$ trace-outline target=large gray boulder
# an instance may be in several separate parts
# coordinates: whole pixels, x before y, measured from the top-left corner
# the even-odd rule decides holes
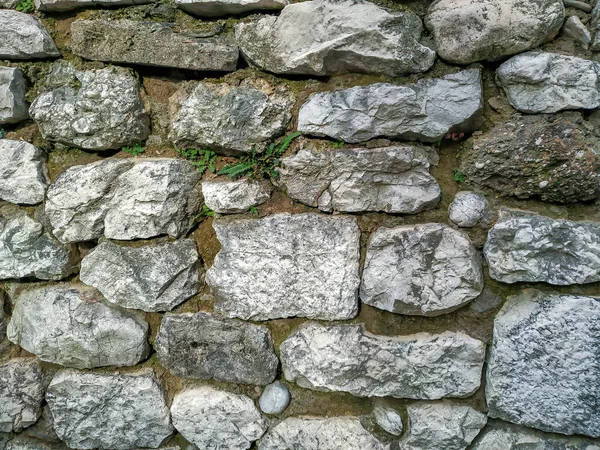
[[[155,345],[161,364],[177,376],[184,378],[211,379],[236,383],[265,385],[273,381],[276,375],[279,361],[275,354],[270,332],[267,327],[229,319],[222,319],[205,313],[166,314],[163,318]]]
[[[71,24],[71,46],[73,53],[87,59],[109,62],[204,71],[235,71],[239,56],[239,50],[233,39],[223,36],[206,38],[197,36],[198,32],[188,31],[177,31],[172,24],[144,21],[100,19],[96,20],[77,20]]]
[[[250,448],[253,442],[260,438],[267,429],[267,423],[249,397],[231,393],[207,386],[186,389],[175,396],[171,409],[174,426],[186,439],[201,449],[222,450],[245,450]]]
[[[149,134],[149,116],[142,98],[139,81],[129,69],[114,67],[95,70],[79,71],[67,63],[61,62],[54,65],[46,84],[46,90],[35,99],[29,110],[29,114],[37,124],[44,139],[89,150],[97,151],[119,149],[127,145],[144,140]]]
[[[435,51],[419,43],[423,29],[422,21],[416,14],[408,12],[391,12],[363,0],[315,0],[287,5],[279,16],[266,16],[252,22],[237,24],[236,37],[243,55],[252,64],[263,70],[280,74],[329,75],[347,72],[373,73],[394,76],[410,73],[426,72],[432,65],[435,59]]]
[[[216,220],[212,223],[222,247],[212,266],[207,272],[206,281],[216,298],[215,310],[228,316],[250,320],[265,320],[298,316],[326,320],[343,320],[355,317],[358,311],[359,261],[360,230],[354,218],[338,216],[332,217],[316,214],[296,214],[282,213],[259,219],[243,220]]]
[[[164,392],[152,371],[146,370],[135,373],[123,374],[109,374],[64,370],[57,373],[48,387],[46,398],[53,414],[56,433],[70,448],[85,449],[101,448],[105,449],[128,450],[139,447],[157,448],[173,431]]]
[[[312,94],[300,109],[298,119],[298,131],[317,136],[324,136],[351,143],[363,142],[378,137],[386,137],[392,139],[419,140],[425,142],[434,142],[440,140],[449,132],[471,132],[478,128],[481,122],[483,106],[481,71],[475,68],[433,79],[421,79],[416,84],[402,85],[383,83],[355,87],[338,91]]]
[[[246,13],[253,11],[277,11],[282,9],[290,2],[287,0],[175,0],[175,4],[184,11],[197,16],[210,17],[214,17],[234,15]]]
[[[0,59],[19,60],[29,60],[34,59],[58,57],[60,54],[54,42],[39,19],[32,15],[8,9],[10,10],[0,10]]]
[[[43,378],[42,368],[38,360],[34,358],[14,358],[0,365],[0,432],[20,432],[24,429],[36,423],[42,412],[42,403],[44,395]]]
[[[600,343],[600,298],[572,295],[547,294],[532,290],[525,290],[518,296],[509,298],[495,318],[492,345],[487,370],[486,398],[490,416],[546,431],[568,434],[581,434],[600,438],[600,392],[598,388],[600,369],[597,356]]]
[[[154,0],[34,0],[36,9],[46,12],[63,12],[81,8],[90,8],[96,6],[108,7],[121,6],[135,5],[147,3],[153,3]]]
[[[360,291],[360,299],[365,303],[383,310],[401,314],[435,316],[450,312],[459,308],[477,297],[483,291],[483,276],[480,256],[473,246],[467,235],[444,224],[425,224],[423,225],[409,225],[392,228],[380,228],[372,234],[368,244]]]
[[[486,132],[469,140],[462,148],[459,158],[459,169],[470,182],[494,189],[502,194],[522,198],[537,197],[544,201],[567,203],[596,199],[600,192],[597,174],[600,170],[600,157],[596,149],[598,138],[596,130],[576,112],[566,112],[553,115],[542,115],[514,116],[507,121],[499,123]]]
[[[574,222],[566,220],[557,220],[527,212],[505,210],[501,210],[498,223],[490,229],[484,249],[484,255],[488,264],[490,277],[505,283],[528,282],[543,282],[555,285],[566,285],[588,283],[600,281],[600,224],[595,222]]]
[[[234,181],[204,181],[202,184],[202,192],[204,196],[206,205],[216,213],[226,214],[241,213],[248,211],[252,207],[258,206],[268,200],[271,196],[272,188],[268,181],[253,182],[246,180],[238,180]]]
[[[46,190],[49,180],[45,164],[46,160],[46,154],[36,147],[26,142],[6,139],[0,139],[0,199],[19,204],[33,205],[40,203],[44,200]]]
[[[288,195],[295,200],[324,211],[341,211],[348,212],[381,211],[392,213],[414,214],[434,207],[440,199],[441,190],[436,180],[429,172],[430,166],[438,163],[437,153],[432,149],[420,146],[399,145],[381,148],[319,149],[316,145],[306,144],[296,154],[282,159],[282,167],[279,171],[278,183],[286,189]]]
[[[23,72],[19,68],[5,67],[0,67],[0,124],[15,123],[23,120],[29,118],[28,109],[28,105],[25,99],[26,89],[26,83]]]
[[[535,0],[525,3],[519,0],[436,0],[430,5],[425,21],[427,28],[432,32],[439,56],[449,62],[465,64],[483,60],[495,60],[530,49],[554,38],[561,28],[564,20],[564,8],[562,0]]]
[[[254,146],[260,152],[267,141],[284,134],[291,117],[292,109],[294,105],[294,97],[289,89],[282,84],[276,87],[261,79],[246,79],[239,85],[201,82],[188,84],[174,94],[169,100],[171,120],[171,129],[169,137],[177,146],[184,148],[210,148],[221,153],[228,154],[250,153]]]
[[[30,289],[22,292],[16,297],[16,303],[7,331],[8,339],[44,361],[76,368],[90,368],[108,366],[131,366],[139,363],[148,356],[149,346],[147,342],[148,324],[134,313],[123,310],[106,303],[98,291],[87,286],[76,284],[62,284]]]
[[[337,391],[348,392],[358,397],[389,396],[398,398],[435,399],[446,397],[466,397],[474,393],[481,385],[481,375],[485,352],[485,344],[462,333],[446,332],[436,335],[424,333],[398,337],[378,336],[367,333],[362,325],[340,325],[324,326],[314,323],[299,326],[280,346],[280,356],[284,374],[286,379],[306,388],[323,391]]]
[[[97,289],[111,302],[123,307],[151,312],[168,311],[197,293],[200,288],[199,278],[202,271],[195,243],[191,238],[178,241],[140,247],[125,247],[107,241],[100,244],[84,257],[81,263],[80,277],[81,281]]]
[[[48,189],[45,212],[55,236],[63,242],[74,242],[98,239],[104,235],[110,239],[128,240],[158,236],[163,234],[178,237],[188,232],[199,220],[203,199],[201,192],[200,175],[192,164],[185,160],[162,158],[141,159],[106,159],[87,165],[71,167],[61,174]]]

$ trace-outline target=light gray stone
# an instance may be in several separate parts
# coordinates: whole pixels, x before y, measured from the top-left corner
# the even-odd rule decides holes
[[[16,123],[29,117],[28,110],[28,105],[25,99],[26,89],[26,82],[22,71],[18,68],[6,67],[0,67],[0,124]]]
[[[282,9],[289,4],[289,0],[175,0],[175,4],[184,11],[197,16],[211,17],[215,17],[242,14],[254,11],[277,11]]]
[[[509,103],[518,110],[527,113],[552,113],[567,109],[592,109],[600,106],[600,63],[572,56],[543,52],[528,52],[511,58],[500,66],[497,71],[497,80],[506,93]]]
[[[92,288],[78,284],[66,283],[30,289],[22,292],[16,297],[16,303],[7,331],[8,339],[44,361],[76,368],[88,368],[108,366],[129,366],[137,364],[147,357],[150,348],[147,342],[148,324],[134,313],[120,309],[106,303],[98,291]]]
[[[52,71],[48,77],[45,91],[36,98],[29,109],[29,114],[37,124],[44,139],[89,150],[99,151],[117,149],[135,142],[143,141],[149,134],[149,116],[142,98],[139,81],[129,69],[113,67],[95,70],[79,71],[67,63],[61,62],[54,65]]]
[[[273,381],[277,373],[278,361],[274,351],[271,335],[267,327],[228,319],[223,319],[200,312],[195,314],[188,313],[180,314],[168,314],[163,317],[155,345],[161,364],[177,376],[185,378],[210,379],[246,384],[265,385]]]
[[[423,29],[422,21],[416,14],[407,12],[390,12],[369,2],[360,0],[316,0],[287,5],[278,16],[265,16],[253,22],[241,23],[236,26],[236,37],[243,55],[252,64],[263,70],[279,74],[330,75],[347,72],[371,73],[398,76],[403,74],[425,72],[432,66],[435,59],[435,52],[419,42]]]
[[[239,180],[235,181],[224,181],[216,182],[206,181],[202,183],[202,192],[204,196],[206,205],[215,212],[223,214],[242,213],[248,211],[250,207],[255,207],[265,202],[270,198],[272,190],[271,186],[268,181],[256,182],[251,182],[247,180]]]
[[[583,1],[573,0],[563,0],[565,7],[570,7],[578,9],[588,13],[592,12],[592,6],[589,4]]]
[[[386,450],[385,446],[365,429],[361,424],[359,418],[349,417],[315,418],[311,417],[289,417],[269,430],[266,434],[258,443],[257,450],[279,450],[283,449],[306,450],[333,450],[350,449],[373,450]]]
[[[0,8],[9,9],[15,9],[18,3],[18,0],[0,0]],[[0,439],[0,450],[4,450],[2,447],[2,442]]]
[[[239,56],[239,50],[232,37],[228,38],[226,35],[214,37],[199,37],[196,31],[177,31],[173,24],[146,21],[97,19],[99,20],[77,20],[71,24],[71,45],[73,53],[86,59],[117,63],[121,63],[159,67],[167,67],[203,71],[235,71]]]
[[[13,10],[0,10],[0,59],[17,60],[25,60],[57,57],[61,55],[58,49],[39,19],[33,15]]]
[[[5,450],[70,450],[67,446],[62,443],[56,442],[49,442],[43,441],[21,434],[16,436],[6,443],[6,447],[1,447],[1,437],[0,440],[0,449]]]
[[[128,450],[134,447],[142,447],[157,448],[173,431],[164,392],[153,372],[148,370],[127,374],[109,374],[64,370],[57,373],[48,387],[46,398],[53,414],[57,434],[70,448],[87,449],[101,448],[105,449]]]
[[[265,320],[298,316],[326,320],[343,320],[355,317],[358,311],[359,263],[360,230],[354,218],[341,216],[333,217],[316,214],[296,214],[282,213],[258,219],[244,220],[216,220],[212,223],[222,247],[206,276],[206,281],[216,298],[215,310],[228,316],[250,320]]]
[[[19,432],[35,423],[41,415],[42,410],[41,406],[44,394],[42,369],[37,358],[14,358],[0,365],[0,432]]]
[[[36,147],[26,142],[6,139],[0,139],[0,199],[19,204],[32,205],[40,203],[44,200],[46,188],[49,182],[45,165],[46,159],[45,153]]]
[[[487,421],[486,415],[468,406],[445,402],[443,403],[423,403],[407,406],[408,422],[408,431],[399,442],[398,446],[399,450],[429,450],[433,449],[456,450],[465,450],[485,425]]]
[[[466,397],[472,394],[479,388],[485,351],[485,344],[462,333],[446,332],[435,335],[424,333],[399,337],[377,336],[366,332],[362,324],[322,326],[314,322],[298,327],[280,346],[280,356],[284,374],[286,379],[306,388],[323,391],[337,391],[348,392],[358,397],[389,396],[398,398],[437,399],[444,397]]]
[[[117,245],[111,242],[102,242],[82,259],[80,277],[81,281],[96,288],[111,302],[123,307],[151,312],[168,311],[199,292],[201,269],[198,253],[194,241],[190,239],[140,247],[126,247]]]
[[[432,32],[438,53],[441,58],[453,63],[466,64],[482,60],[495,60],[531,49],[554,38],[562,27],[565,12],[562,0],[535,0],[525,3],[519,0],[436,0],[430,6],[425,21],[427,28]]]
[[[298,119],[298,130],[316,136],[324,136],[351,143],[363,142],[377,137],[434,142],[440,140],[449,132],[468,132],[476,130],[481,122],[483,103],[480,69],[470,69],[435,79],[421,79],[416,84],[400,85],[380,83],[337,91],[312,94],[300,109]]]
[[[577,16],[570,16],[565,22],[563,29],[564,34],[571,37],[577,41],[581,43],[584,49],[588,49],[592,39],[590,31],[586,27]]]
[[[243,395],[234,394],[213,388],[208,385],[186,389],[175,396],[171,409],[174,426],[187,440],[202,449],[219,450],[242,450],[249,449],[255,441],[263,435],[267,428],[267,424],[250,398]]]
[[[600,281],[600,224],[593,222],[574,222],[566,220],[556,220],[531,213],[504,209],[500,211],[499,222],[490,229],[484,249],[484,255],[488,263],[490,277],[505,283],[528,282],[543,282],[555,285],[566,285],[588,283]]]
[[[495,318],[492,345],[487,370],[486,396],[489,416],[547,431],[568,434],[581,434],[600,438],[600,392],[597,387],[600,381],[600,362],[597,356],[600,343],[600,298],[571,295],[547,294],[533,290],[525,290],[518,296],[509,298]]]
[[[389,407],[378,405],[373,410],[373,415],[376,422],[378,426],[388,433],[394,436],[400,436],[403,430],[403,426],[402,419],[400,415],[395,409]]]
[[[442,224],[404,225],[396,228],[380,228],[372,234],[368,244],[360,291],[360,299],[365,303],[383,310],[401,314],[429,316],[435,316],[447,313],[459,308],[477,297],[483,291],[483,276],[480,257],[466,234]]]
[[[305,144],[296,155],[283,158],[278,181],[286,190],[290,197],[303,203],[327,211],[361,212],[366,211],[384,211],[390,213],[414,214],[434,207],[440,199],[441,190],[436,180],[429,172],[430,166],[437,164],[439,158],[434,150],[421,146],[398,145],[380,148],[318,149],[315,145]]]
[[[590,25],[593,36],[592,41],[592,47],[591,45],[592,50],[596,51],[600,50],[600,2],[596,2],[596,3],[592,12],[591,15]]]
[[[489,207],[485,196],[471,191],[459,191],[455,196],[449,207],[449,219],[454,223],[460,227],[474,227],[481,223],[489,214]]]
[[[87,8],[91,8],[95,6],[107,7],[135,5],[149,3],[153,3],[155,0],[34,0],[36,9],[46,12],[60,12],[69,11],[74,9]]]
[[[266,386],[263,391],[259,399],[259,404],[260,408],[264,413],[276,415],[283,413],[288,406],[291,400],[291,395],[288,388],[279,380]]]
[[[210,148],[221,153],[228,154],[250,153],[253,147],[257,147],[257,151],[261,151],[267,141],[284,134],[291,117],[294,100],[292,93],[285,85],[273,86],[264,79],[246,79],[239,85],[201,82],[187,84],[169,99],[169,106],[171,118],[171,129],[169,137],[177,146],[184,148]]]

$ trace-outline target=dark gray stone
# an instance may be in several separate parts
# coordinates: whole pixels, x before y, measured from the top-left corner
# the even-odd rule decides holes
[[[156,0],[35,0],[36,9],[41,11],[56,12],[62,12],[82,8],[90,8],[96,6],[109,7],[134,5],[148,3],[152,3]]]
[[[175,4],[184,11],[197,16],[210,17],[214,17],[234,15],[246,13],[253,11],[277,11],[282,9],[290,2],[287,0],[175,0]]]

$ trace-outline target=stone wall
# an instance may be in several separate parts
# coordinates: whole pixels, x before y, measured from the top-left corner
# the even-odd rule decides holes
[[[165,0],[0,0],[0,189],[0,450],[118,449],[283,450],[600,450],[600,299],[600,186],[600,78],[600,7],[585,0],[374,0]]]

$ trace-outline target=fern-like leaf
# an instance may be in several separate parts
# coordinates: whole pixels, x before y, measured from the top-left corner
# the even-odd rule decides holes
[[[255,165],[251,162],[239,162],[241,163],[236,163],[225,167],[220,170],[216,175],[227,175],[229,179],[234,177],[243,175],[245,173],[253,170]]]

